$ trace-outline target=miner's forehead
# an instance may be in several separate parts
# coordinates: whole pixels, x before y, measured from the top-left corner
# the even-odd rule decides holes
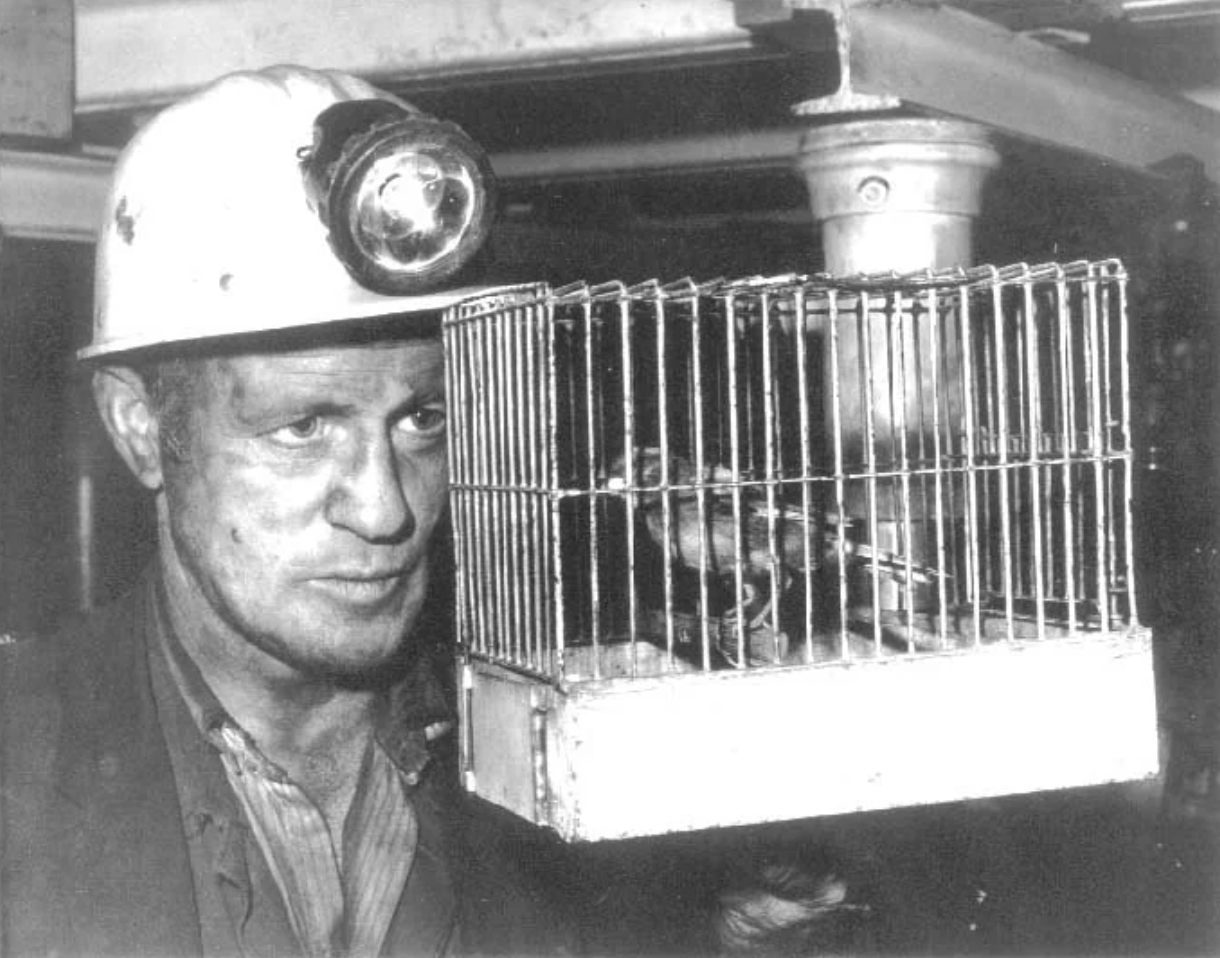
[[[362,377],[385,371],[389,363],[398,361],[399,381],[413,391],[437,394],[443,387],[443,349],[438,330],[421,335],[416,328],[404,332],[391,326],[383,335],[346,335],[328,339],[277,336],[256,338],[152,357],[134,365],[142,375],[155,408],[160,412],[184,413],[189,407],[201,412],[218,401],[228,404],[258,393],[263,398],[278,391],[296,390],[312,381],[319,389],[342,378],[358,385]]]
[[[443,395],[444,381],[443,348],[438,340],[416,338],[388,339],[352,344],[323,346],[294,350],[264,351],[209,358],[202,363],[199,370],[207,405],[217,402],[231,408],[277,406],[308,400],[316,401],[331,400],[354,404],[373,403],[395,404],[421,397],[435,398]]]

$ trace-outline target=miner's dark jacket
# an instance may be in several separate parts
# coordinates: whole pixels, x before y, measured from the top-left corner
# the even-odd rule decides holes
[[[0,646],[0,922],[0,955],[201,955],[205,942],[239,942],[239,931],[201,927],[183,818],[150,680],[149,644],[153,577],[146,575],[137,588],[109,608],[70,623],[53,636]],[[431,763],[411,797],[420,821],[421,849],[433,863],[410,881],[386,951],[393,954],[435,953],[453,948],[461,954],[569,954],[573,947],[569,922],[547,899],[530,869],[530,845],[515,844],[484,804],[467,799],[440,761]],[[219,876],[217,880],[241,882],[241,874]],[[246,842],[246,855],[259,855],[256,845]],[[231,913],[228,920],[239,927],[244,916]]]

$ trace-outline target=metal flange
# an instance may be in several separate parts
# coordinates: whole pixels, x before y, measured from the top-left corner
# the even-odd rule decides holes
[[[899,2],[889,0],[738,0],[738,22],[800,53],[826,49],[827,16],[833,21],[844,79],[837,94],[795,105],[797,115],[816,116],[878,108],[869,98],[971,120],[1020,137],[1087,154],[1129,168],[1156,173],[1156,167],[1182,155],[1196,158],[1211,181],[1220,181],[1220,113],[1162,91],[943,3]]]

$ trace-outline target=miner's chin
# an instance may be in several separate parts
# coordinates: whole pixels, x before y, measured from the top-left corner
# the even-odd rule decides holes
[[[347,688],[380,687],[390,682],[412,662],[419,643],[412,632],[413,617],[405,616],[390,622],[365,625],[361,628],[348,630],[342,638],[335,636],[322,643],[285,643],[268,650],[300,676]]]
[[[302,623],[296,639],[288,637],[279,640],[268,636],[269,651],[299,674],[347,687],[375,686],[390,681],[413,660],[418,642],[413,633],[423,608],[427,589],[427,576],[418,570],[412,579],[392,601],[378,603],[378,608],[358,607],[316,609],[317,615]]]

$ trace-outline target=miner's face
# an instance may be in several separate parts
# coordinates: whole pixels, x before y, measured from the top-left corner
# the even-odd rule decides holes
[[[434,338],[199,361],[181,456],[162,461],[163,489],[159,510],[163,570],[172,589],[183,594],[187,610],[236,649],[245,642],[300,673],[355,677],[369,674],[396,654],[416,618],[427,588],[429,547],[446,502],[446,413],[441,343]]]

